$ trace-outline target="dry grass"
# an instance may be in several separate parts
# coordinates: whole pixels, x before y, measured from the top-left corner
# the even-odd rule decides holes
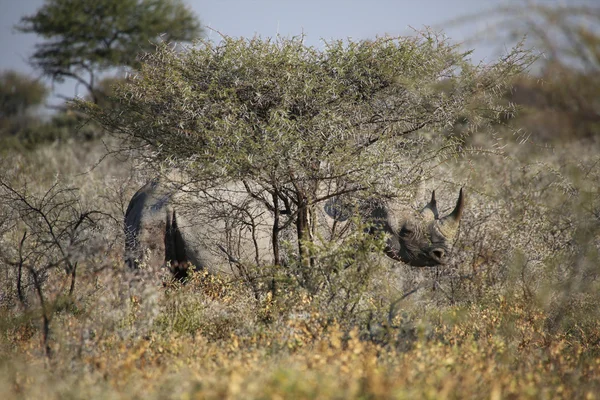
[[[7,264],[17,253],[24,226],[8,203],[0,207],[2,238],[0,289],[0,391],[4,398],[508,398],[596,398],[600,392],[599,252],[600,238],[600,165],[594,142],[572,142],[554,150],[514,144],[506,140],[505,157],[474,154],[467,161],[444,167],[455,183],[466,184],[469,197],[453,264],[445,268],[425,270],[398,265],[392,270],[383,262],[373,273],[356,307],[343,313],[344,298],[329,299],[325,294],[310,295],[282,279],[274,296],[266,292],[257,300],[245,282],[228,282],[213,276],[197,275],[185,286],[169,282],[166,274],[143,273],[136,275],[122,269],[121,223],[127,200],[146,178],[127,161],[107,160],[83,176],[104,152],[100,145],[41,148],[27,155],[13,155],[3,160],[4,179],[19,188],[25,180],[32,193],[45,190],[55,181],[78,187],[82,205],[110,214],[96,228],[101,239],[81,260],[73,296],[65,300],[62,295],[66,278],[62,269],[48,269],[44,289],[50,309],[42,309],[29,279],[25,283],[26,307],[17,298],[14,266]],[[456,186],[444,178],[426,183],[449,197],[438,200],[451,205]],[[41,318],[44,312],[51,314],[48,341],[52,353],[46,357]],[[399,301],[403,294],[416,289],[414,293]]]

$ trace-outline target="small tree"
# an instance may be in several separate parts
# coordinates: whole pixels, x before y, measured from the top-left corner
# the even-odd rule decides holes
[[[0,137],[5,136],[7,134],[12,135],[29,124],[32,120],[36,120],[32,114],[34,110],[44,103],[48,93],[48,89],[42,82],[12,70],[8,70],[0,73]]]
[[[50,324],[56,312],[68,305],[74,294],[79,264],[94,252],[93,239],[100,223],[107,215],[99,211],[86,209],[79,197],[78,189],[74,188],[64,187],[57,182],[40,194],[34,193],[25,185],[18,189],[3,173],[0,177],[0,213],[6,221],[6,226],[0,225],[0,238],[19,235],[18,248],[0,248],[0,263],[10,267],[14,272],[17,298],[25,311],[35,310],[34,315],[40,315],[42,322],[42,338],[45,351],[49,358],[52,354],[50,343]],[[31,305],[29,293],[34,293],[37,303]]]
[[[42,104],[45,100],[48,94],[48,89],[43,83],[36,79],[33,79],[16,71],[8,70],[0,73],[0,119],[2,120],[21,115]]]
[[[98,73],[114,67],[125,66],[136,66],[138,53],[153,50],[152,42],[160,38],[166,41],[188,41],[200,36],[201,29],[196,17],[180,0],[48,0],[35,14],[23,17],[16,28],[22,32],[38,34],[48,40],[36,46],[36,50],[30,60],[32,65],[54,80],[61,82],[66,78],[74,79],[88,90],[94,102],[98,100],[96,81]]]
[[[103,110],[89,102],[77,101],[76,106],[111,131],[122,135],[132,145],[146,147],[147,160],[154,164],[167,162],[187,172],[194,180],[215,185],[233,181],[242,182],[249,195],[260,202],[274,218],[272,237],[274,260],[280,262],[280,231],[290,225],[295,225],[301,259],[304,264],[311,263],[310,245],[316,238],[315,205],[337,196],[354,194],[361,195],[394,196],[402,188],[428,178],[437,164],[457,151],[457,141],[433,133],[453,122],[459,113],[468,113],[472,130],[510,111],[496,103],[513,76],[523,70],[530,60],[528,53],[517,48],[494,65],[473,67],[466,54],[440,36],[426,32],[416,37],[385,38],[363,41],[335,41],[325,44],[323,50],[305,45],[302,37],[269,39],[236,39],[225,37],[219,45],[205,40],[183,52],[161,44],[156,52],[147,54],[137,75],[116,89],[116,99],[121,102],[118,112]],[[480,108],[465,110],[475,97]]]

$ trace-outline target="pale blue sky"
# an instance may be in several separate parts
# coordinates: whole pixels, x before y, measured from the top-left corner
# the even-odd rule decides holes
[[[418,29],[428,26],[442,29],[444,22],[462,15],[492,8],[508,0],[344,0],[306,0],[302,1],[270,0],[184,0],[199,17],[203,25],[209,26],[226,35],[250,37],[256,34],[263,36],[273,36],[278,33],[285,36],[297,35],[304,32],[307,44],[320,46],[320,39],[343,38],[363,39],[385,34],[394,35],[408,35],[412,33],[411,27]],[[34,35],[15,32],[13,27],[23,15],[33,14],[43,4],[45,0],[0,0],[0,70],[14,69],[39,77],[39,72],[33,71],[27,64],[27,57],[33,52],[35,43],[42,40]],[[486,28],[486,20],[482,19],[467,26],[449,28],[444,31],[455,41],[460,42],[471,39],[476,32]],[[85,95],[81,87],[78,94],[72,80],[54,87],[55,92],[66,96]],[[491,60],[498,49],[482,45],[475,50],[474,58]],[[206,35],[216,39],[219,35],[208,30]],[[56,103],[55,97],[51,102]]]

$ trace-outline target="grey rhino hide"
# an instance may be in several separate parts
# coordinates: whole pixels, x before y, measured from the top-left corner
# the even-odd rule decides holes
[[[202,192],[186,192],[184,188],[163,184],[155,179],[138,190],[131,200],[125,216],[125,262],[133,269],[142,265],[158,267],[168,263],[176,277],[185,278],[189,265],[214,273],[235,273],[240,260],[253,262],[258,265],[272,262],[271,230],[273,222],[272,217],[256,200],[249,196],[242,185],[233,183],[225,187]],[[439,218],[434,191],[431,201],[418,213],[410,213],[403,207],[390,202],[377,203],[362,212],[373,222],[373,229],[385,231],[387,239],[386,253],[390,258],[416,266],[445,265],[449,256],[462,212],[464,202],[462,188],[454,212],[443,218]],[[328,226],[334,220],[344,224],[352,213],[334,199],[326,203],[321,216],[328,219],[323,225]]]
[[[225,187],[202,192],[187,192],[184,188],[160,182],[155,179],[139,189],[132,198],[126,211],[124,227],[126,239],[125,246],[125,263],[134,269],[143,266],[153,268],[161,266],[168,262],[174,275],[179,278],[185,277],[189,266],[193,265],[198,270],[206,270],[212,273],[235,273],[239,260],[250,260],[258,265],[270,262],[270,235],[269,230],[272,224],[257,202],[248,195],[241,184],[230,184]]]

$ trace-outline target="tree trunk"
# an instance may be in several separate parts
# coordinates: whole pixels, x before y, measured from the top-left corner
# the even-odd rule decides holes
[[[298,242],[298,247],[301,263],[305,267],[309,268],[315,264],[306,245],[306,243],[312,243],[313,238],[312,223],[312,208],[309,204],[305,196],[299,194],[298,213],[296,223]]]
[[[273,263],[276,267],[280,265],[280,259],[279,236],[279,231],[280,215],[279,204],[278,191],[273,191],[272,196],[274,209],[273,210],[274,214],[274,218],[272,232],[273,259]]]

